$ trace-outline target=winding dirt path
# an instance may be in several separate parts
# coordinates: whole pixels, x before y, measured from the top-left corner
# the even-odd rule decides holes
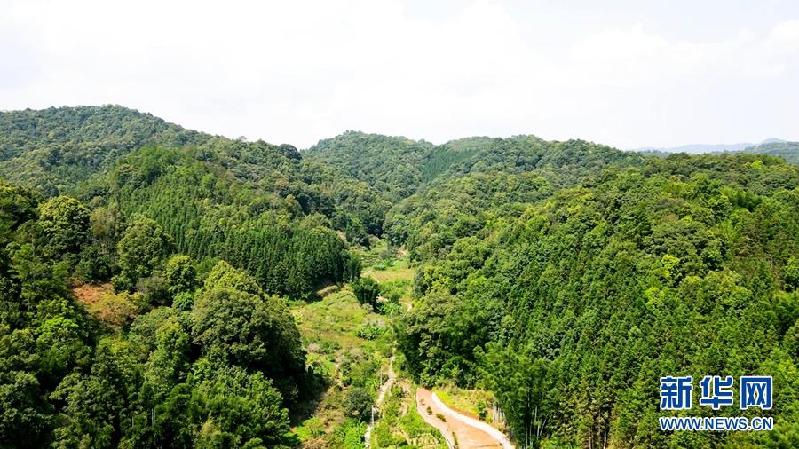
[[[417,411],[427,423],[439,430],[446,439],[450,449],[514,449],[514,447],[502,433],[485,423],[459,413],[443,404],[434,392],[418,387],[416,397]],[[430,407],[431,414],[427,412]]]
[[[372,408],[371,418],[364,436],[365,445],[369,449],[370,443],[371,433],[375,425],[375,416],[379,411],[385,399],[385,395],[390,389],[396,379],[396,375],[393,369],[394,355],[392,350],[392,354],[389,360],[388,373],[387,379],[379,388],[375,403]]]

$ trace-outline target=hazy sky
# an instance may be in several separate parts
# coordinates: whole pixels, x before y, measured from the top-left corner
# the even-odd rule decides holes
[[[776,137],[799,140],[799,1],[488,1],[202,1],[76,1],[0,0],[0,109],[42,108],[53,105],[119,104],[149,112],[187,127],[233,137],[243,136],[305,147],[349,129],[426,139],[438,143],[452,138],[478,135],[505,136],[528,133],[551,139],[579,137],[622,147],[667,146],[691,143],[730,143]]]

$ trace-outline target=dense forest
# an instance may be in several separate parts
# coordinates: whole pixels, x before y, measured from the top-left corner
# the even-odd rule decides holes
[[[288,448],[301,444],[291,420],[320,389],[320,367],[311,362],[288,302],[314,302],[322,289],[348,284],[364,309],[394,316],[391,332],[409,375],[420,385],[453,384],[492,391],[518,447],[669,448],[799,447],[799,166],[799,149],[787,142],[734,154],[666,155],[632,153],[581,140],[548,141],[532,136],[460,139],[441,144],[350,131],[305,150],[193,132],[119,105],[0,112],[0,409],[0,448]],[[663,432],[658,429],[658,378],[669,374],[718,375],[768,374],[774,376],[774,431],[749,433]],[[406,253],[416,272],[412,304],[400,308],[394,293],[361,274],[364,251],[377,242],[388,242],[394,254]],[[372,396],[359,386],[345,399],[359,433],[368,419]],[[338,447],[360,448],[363,443],[345,432]],[[754,416],[761,411],[729,409],[712,414]],[[374,325],[361,330],[365,342],[384,330]],[[687,414],[710,415],[708,408],[694,408]]]
[[[348,210],[370,202],[368,188],[353,179],[337,179],[323,167],[304,165],[295,147],[243,142],[188,132],[153,117],[120,107],[63,108],[2,114],[3,175],[14,183],[2,183],[2,312],[0,334],[2,343],[0,447],[283,447],[297,443],[289,432],[288,413],[314,387],[315,377],[306,371],[304,350],[285,298],[309,298],[317,288],[358,278],[361,266],[340,235],[350,231]]]
[[[427,260],[417,278],[418,307],[401,321],[400,343],[420,381],[431,384],[452,378],[465,385],[483,384],[496,393],[518,439],[534,447],[544,443],[593,447],[719,447],[761,443],[769,447],[790,447],[796,442],[799,384],[796,367],[799,308],[797,273],[799,266],[799,171],[776,158],[749,156],[680,156],[650,160],[638,168],[614,168],[533,203],[519,216],[492,221],[434,254],[420,252]],[[658,378],[665,373],[707,374],[719,372],[735,375],[764,372],[774,376],[779,405],[773,409],[778,429],[767,435],[735,435],[726,440],[717,435],[697,432],[669,435],[657,430]]]
[[[174,252],[174,240],[152,218],[133,216],[109,251],[116,263],[101,267],[110,227],[107,210],[91,209],[72,197],[60,196],[45,200],[23,188],[3,183],[1,192],[3,241],[0,331],[2,416],[0,430],[4,447],[155,447],[282,447],[291,443],[286,409],[302,395],[307,382],[300,337],[283,299],[266,294],[253,277],[223,261],[203,266],[196,260]],[[80,278],[102,280],[111,274],[108,268],[139,281],[135,288],[125,285],[101,299],[113,315],[98,321],[79,305],[70,286]]]

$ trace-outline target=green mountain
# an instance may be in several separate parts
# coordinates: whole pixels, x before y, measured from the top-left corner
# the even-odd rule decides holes
[[[764,154],[781,157],[787,161],[795,164],[799,164],[799,142],[780,141],[776,141],[748,147],[742,151],[745,153],[760,154]]]
[[[350,131],[331,139],[325,139],[304,152],[304,158],[320,162],[340,172],[367,183],[392,200],[396,200],[409,196],[423,180],[422,169],[425,160],[434,149],[433,145],[423,141],[415,141],[399,137],[388,137],[380,135]]]
[[[344,279],[356,267],[344,244],[336,235],[329,220],[342,221],[335,204],[338,191],[328,187],[331,182],[324,169],[302,163],[300,154],[292,147],[228,139],[186,130],[157,118],[118,106],[54,108],[42,110],[0,113],[1,136],[4,158],[0,166],[0,173],[8,179],[33,188],[45,196],[53,196],[59,193],[71,194],[106,214],[119,214],[129,220],[139,215],[150,217],[172,237],[177,251],[198,258],[221,257],[255,275],[267,292],[307,296],[319,286]],[[353,202],[360,198],[356,182],[342,180],[341,185],[351,193],[346,200]],[[120,272],[115,279],[121,285],[133,286],[140,278]],[[317,248],[310,259],[302,259],[310,253],[296,250],[304,244]],[[101,261],[112,258],[107,248]],[[339,227],[346,230],[348,222]]]
[[[237,140],[195,132],[119,106],[0,112],[0,319],[0,448],[297,447],[359,448],[380,381],[381,360],[392,360],[419,385],[489,389],[518,447],[799,448],[799,166],[790,164],[796,144],[778,141],[730,154],[661,155],[626,152],[582,140],[548,141],[533,136],[464,138],[441,144],[349,131],[302,152],[291,146]],[[773,416],[776,428],[770,432],[661,432],[657,418],[675,414],[659,408],[659,377],[693,375],[695,403],[699,379],[707,375],[773,375],[775,404],[772,410],[694,407],[686,416]],[[411,447],[426,426],[419,416],[398,417],[407,378],[390,390],[385,413],[406,435],[375,427],[374,447]],[[371,273],[386,276],[377,281],[361,279],[361,254]],[[333,301],[309,302],[341,286]],[[378,269],[401,259],[401,272]],[[334,407],[341,421],[321,420]],[[319,429],[334,429],[326,440]]]
[[[0,176],[13,181],[35,186],[50,195],[57,195],[61,189],[67,188],[99,171],[106,169],[119,158],[138,148],[155,145],[174,146],[194,145],[209,140],[209,135],[187,130],[156,117],[119,106],[48,108],[38,111],[32,110],[0,112]]]
[[[588,447],[591,441],[614,447],[668,447],[678,440],[683,447],[712,447],[715,435],[699,432],[688,435],[666,434],[651,425],[668,412],[658,410],[658,378],[665,375],[690,374],[696,379],[716,371],[737,377],[749,373],[768,373],[784,393],[775,434],[787,439],[795,432],[797,340],[799,320],[799,169],[776,158],[755,155],[681,156],[648,159],[623,168],[615,165],[571,185],[554,189],[542,176],[518,177],[497,182],[520,196],[494,195],[481,204],[488,179],[472,182],[469,196],[456,189],[428,194],[444,212],[424,203],[404,204],[409,245],[422,262],[415,287],[418,300],[398,326],[400,346],[414,375],[424,384],[455,382],[465,387],[486,386],[494,392],[519,442],[529,445],[561,444]],[[765,445],[771,436],[738,433],[723,440],[732,446]],[[471,196],[483,219],[473,219],[473,209],[458,209]]]
[[[547,197],[560,189],[585,181],[608,167],[620,167],[643,164],[644,157],[636,153],[629,153],[583,141],[550,142],[531,136],[521,136],[508,139],[479,139],[480,146],[473,146],[467,157],[448,166],[431,182],[420,187],[416,193],[399,203],[389,211],[385,222],[389,238],[397,245],[407,245],[413,260],[423,260],[446,252],[457,239],[475,235],[489,223],[496,220],[520,215],[528,204]],[[442,154],[455,153],[464,141],[455,141],[445,145]]]

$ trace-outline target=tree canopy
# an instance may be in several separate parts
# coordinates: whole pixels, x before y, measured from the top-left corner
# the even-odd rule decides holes
[[[799,167],[792,165],[794,144],[780,141],[734,154],[694,155],[638,154],[580,140],[548,141],[533,136],[465,138],[441,144],[355,132],[326,139],[310,149],[201,134],[121,106],[103,106],[0,112],[0,282],[0,448],[288,448],[298,443],[289,417],[303,411],[319,381],[313,369],[355,370],[349,361],[313,359],[310,363],[288,301],[312,301],[330,287],[349,283],[363,310],[378,309],[392,326],[405,371],[422,385],[450,384],[491,389],[519,447],[708,448],[799,447]],[[659,376],[768,374],[774,377],[775,431],[746,433],[662,432],[657,428]],[[389,241],[391,254],[406,253],[416,274],[411,305],[385,284],[361,275],[360,253],[379,238]],[[375,397],[361,380],[347,383],[340,399],[349,419],[337,438],[348,448],[358,447]],[[364,339],[383,331],[383,323],[363,327]],[[709,410],[696,407],[688,416],[709,416]],[[720,416],[742,413],[728,408]]]

